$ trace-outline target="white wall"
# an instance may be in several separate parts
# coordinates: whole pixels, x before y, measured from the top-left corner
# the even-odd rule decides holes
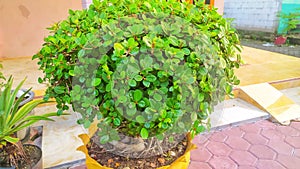
[[[219,14],[223,14],[224,12],[224,0],[216,0],[214,1],[214,5],[217,9],[218,7],[218,12]]]
[[[82,0],[82,5],[83,9],[87,9],[92,3],[92,0]]]
[[[224,0],[224,17],[229,18],[235,18],[234,22],[235,26],[237,29],[248,30],[268,32],[274,32],[277,30],[278,24],[278,19],[277,14],[281,9],[281,0]]]

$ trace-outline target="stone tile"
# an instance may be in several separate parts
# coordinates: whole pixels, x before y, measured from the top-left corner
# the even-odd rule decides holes
[[[300,94],[299,96],[300,91],[300,87],[291,87],[293,88],[288,88],[280,91],[283,93],[291,99],[296,103],[300,105]]]
[[[257,158],[250,153],[246,151],[242,151],[234,150],[230,155],[231,159],[233,159],[239,166],[242,165],[249,165],[251,166],[255,164],[257,160]]]
[[[296,121],[292,122],[290,126],[298,130],[300,130],[300,122],[294,122]]]
[[[300,134],[300,130],[298,130],[290,126],[278,126],[276,129],[286,136],[299,136]]]
[[[286,169],[286,168],[276,161],[272,160],[265,160],[259,159],[256,166],[258,169],[268,169],[266,168],[271,169]]]
[[[292,58],[292,57],[276,53],[274,53],[247,47],[243,47],[243,51],[242,55],[244,61],[250,65],[245,66],[241,66],[238,70],[234,70],[241,82],[240,86],[265,82],[269,82],[276,81],[284,79],[289,79],[299,77],[300,71],[299,65],[300,61],[297,57]],[[287,68],[283,68],[288,63],[291,67]],[[282,69],[280,69],[273,67],[278,67]],[[268,68],[265,66],[268,65]],[[293,74],[290,72],[294,72]]]
[[[262,136],[258,134],[248,133],[246,133],[243,138],[249,142],[249,143],[254,144],[267,144],[268,140],[269,139],[267,139]]]
[[[293,147],[285,142],[284,140],[270,140],[268,144],[268,146],[277,152],[277,153],[287,155],[291,155],[293,151]]]
[[[244,132],[248,133],[252,133],[256,134],[260,133],[260,132],[262,129],[260,126],[254,123],[255,124],[251,124],[240,126],[240,127]]]
[[[245,133],[245,132],[238,127],[232,127],[230,128],[224,129],[222,132],[227,135],[230,136],[242,137]]]
[[[194,144],[203,146],[207,143],[209,136],[208,134],[200,134],[196,136],[195,136],[193,140],[192,141]]]
[[[297,137],[287,136],[285,140],[286,142],[295,148],[298,148],[296,149],[300,148],[300,137]]]
[[[190,165],[189,165],[188,169],[212,169],[212,167],[208,165],[210,164],[202,162],[191,161]]]
[[[226,143],[212,142],[212,141],[208,143],[207,148],[213,155],[220,156],[228,156],[230,154],[231,150],[232,149],[225,144]]]
[[[261,133],[262,135],[270,140],[283,140],[285,139],[285,135],[280,132],[276,130],[271,129],[269,130],[263,130]]]
[[[37,125],[43,124],[43,136],[42,145],[43,155],[42,153],[43,161],[43,167],[48,168],[71,162],[78,160],[84,159],[85,157],[83,153],[75,150],[83,144],[81,140],[78,136],[80,134],[87,133],[82,126],[77,124],[77,120],[80,115],[69,110],[70,115],[57,117],[54,117],[55,122],[48,121],[38,122]],[[50,106],[37,107],[34,112],[36,116],[47,112],[57,112],[55,105],[48,105]]]
[[[248,150],[250,146],[250,145],[247,141],[240,137],[233,136],[229,136],[225,143],[233,149],[238,150]]]
[[[209,162],[209,164],[215,169],[237,169],[238,167],[236,163],[229,158],[227,157],[216,157],[212,158]]]
[[[254,154],[254,155],[260,159],[264,159],[273,160],[276,158],[276,152],[272,149],[265,145],[252,145],[249,150],[250,150],[250,152]]]
[[[298,158],[294,156],[283,155],[279,154],[277,158],[277,161],[287,168],[290,169],[299,169],[300,163],[300,158]]]
[[[250,166],[239,166],[238,169],[258,169],[256,167]]]
[[[300,158],[300,149],[295,149],[294,154],[296,156],[299,158]]]
[[[209,140],[217,142],[224,142],[227,138],[228,136],[224,134],[221,132],[217,131],[217,132],[212,133],[210,137],[209,136]]]
[[[232,99],[226,100],[218,104],[214,109],[215,111],[209,115],[211,122],[211,124],[212,128],[217,127],[224,126],[237,123],[243,122],[254,119],[263,118],[269,116],[268,112],[263,111],[255,106],[239,98],[236,98]]]
[[[267,120],[263,120],[256,123],[256,124],[262,127],[264,130],[269,129],[274,129],[278,126],[276,124],[271,122]]]
[[[207,162],[212,156],[212,154],[204,147],[199,147],[195,150],[191,151],[191,160],[194,161],[203,162]]]
[[[38,77],[43,77],[43,72],[39,70],[38,71],[39,65],[37,64],[38,60],[37,59],[33,60],[32,61],[31,57],[27,57],[25,58],[21,58],[9,60],[0,61],[3,65],[3,70],[1,70],[6,77],[9,77],[9,75],[13,75],[14,79],[14,82],[13,87],[17,87],[15,86],[20,83],[26,76],[26,80],[27,79],[22,87],[28,89],[32,87],[32,91],[33,90],[45,89],[47,87],[46,84],[42,84],[38,83]]]
[[[81,165],[73,166],[68,169],[87,169],[86,165],[84,164]]]

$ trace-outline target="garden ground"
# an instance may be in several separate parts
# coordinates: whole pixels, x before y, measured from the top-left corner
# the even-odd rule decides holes
[[[211,116],[213,129],[211,131],[198,136],[194,139],[194,143],[198,146],[197,150],[192,151],[190,169],[203,168],[259,168],[266,169],[285,168],[289,169],[296,168],[300,163],[300,122],[290,122],[290,120],[297,120],[300,116],[300,59],[298,58],[248,47],[244,47],[242,55],[244,63],[236,73],[242,83],[234,89],[235,98],[226,100],[218,105],[215,111]],[[79,114],[73,113],[69,116],[56,118],[56,123],[44,122],[37,125],[43,125],[43,138],[42,142],[43,156],[43,163],[45,168],[84,168],[84,157],[82,153],[76,152],[76,148],[82,144],[77,135],[88,132],[83,127],[75,124]],[[42,98],[46,86],[37,82],[37,78],[43,75],[38,70],[36,62],[29,57],[15,59],[3,59],[4,75],[14,74],[15,85],[27,75],[26,87],[32,87],[36,94],[35,98]],[[50,104],[37,108],[34,112],[37,114],[51,111],[55,111],[55,104]]]

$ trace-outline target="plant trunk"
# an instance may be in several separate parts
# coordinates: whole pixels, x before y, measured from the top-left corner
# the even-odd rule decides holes
[[[22,144],[20,141],[14,144],[9,143],[5,146],[3,147],[2,152],[4,155],[3,154],[3,159],[1,158],[2,161],[1,162],[3,161],[4,165],[14,166],[18,166],[18,161],[23,160],[28,161],[28,158],[27,158]]]
[[[155,137],[152,137],[148,139],[136,138],[131,137],[122,135],[121,137],[120,135],[121,140],[117,141],[112,141],[106,144],[100,144],[98,136],[92,138],[94,142],[107,151],[114,153],[117,155],[123,156],[129,158],[145,158],[162,154],[167,151],[174,147],[181,141],[185,138],[186,138],[184,134],[180,135],[175,135],[167,137],[164,138],[166,139],[160,140]],[[173,137],[173,141],[172,141],[168,138]]]

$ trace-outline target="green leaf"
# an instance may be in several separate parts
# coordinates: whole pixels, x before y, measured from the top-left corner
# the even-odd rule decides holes
[[[156,76],[155,76],[151,74],[152,75],[147,75],[146,78],[147,81],[152,82],[153,82],[157,79]]]
[[[74,70],[69,70],[69,75],[71,76],[75,76]]]
[[[195,82],[195,78],[193,77],[191,77],[187,79],[186,82],[187,84],[191,84]]]
[[[140,132],[140,134],[143,139],[147,139],[149,135],[148,130],[146,128],[142,128]]]
[[[137,46],[139,44],[133,39],[135,38],[130,38],[128,41],[128,45],[131,49]]]
[[[199,133],[203,132],[207,129],[203,126],[201,125],[197,127],[196,132]]]
[[[92,86],[97,86],[101,83],[101,79],[99,78],[94,78],[92,81]]]
[[[190,50],[188,48],[184,48],[182,49],[185,55],[189,55],[190,54]]]
[[[139,75],[135,75],[134,78],[136,81],[142,81],[143,79],[143,77]]]
[[[120,119],[119,118],[115,118],[114,117],[113,122],[115,126],[119,126],[121,123]]]
[[[89,128],[91,124],[92,123],[88,120],[85,120],[83,126],[84,124],[84,128]]]
[[[139,123],[145,123],[145,119],[142,115],[139,115],[136,117],[136,121]]]
[[[126,114],[129,116],[134,116],[135,115],[137,110],[135,109],[137,108],[130,108],[126,110]]]
[[[137,84],[135,80],[131,79],[128,81],[128,85],[132,87],[136,87]]]
[[[39,83],[43,83],[43,79],[39,77],[38,80]]]
[[[144,108],[146,106],[146,102],[144,100],[140,100],[138,103],[138,106],[142,108]]]
[[[199,93],[198,96],[198,101],[201,102],[204,100],[204,94],[203,93]]]
[[[140,90],[138,89],[134,91],[134,93],[133,97],[134,101],[135,101],[137,102],[141,100],[143,96],[143,92]]]
[[[58,86],[54,87],[54,92],[58,94],[62,94],[65,93],[65,87],[61,86]]]
[[[148,129],[149,127],[150,129],[150,125],[151,126],[149,122],[146,122],[144,125],[144,127]]]
[[[232,86],[228,84],[226,86],[226,93],[228,94],[232,92]]]
[[[191,117],[192,122],[193,121],[197,120],[197,114],[194,112],[192,112]]]
[[[3,139],[8,142],[13,144],[19,141],[19,138],[9,137],[11,136],[5,136]]]
[[[101,136],[100,139],[100,143],[102,144],[106,144],[109,140],[109,135],[103,135],[105,136]]]
[[[85,55],[85,51],[86,50],[82,49],[78,52],[78,57],[83,57]]]
[[[222,69],[226,68],[226,63],[225,59],[221,57],[220,60],[220,64],[221,68],[224,68]]]
[[[123,49],[125,48],[121,45],[123,44],[117,43],[114,44],[114,49],[120,51]]]
[[[122,103],[126,102],[127,101],[127,97],[125,96],[120,96],[118,99],[119,102]]]
[[[171,36],[168,38],[171,44],[175,46],[178,46],[179,44],[179,43],[178,39],[174,36]]]
[[[145,80],[142,81],[144,82],[142,82],[145,87],[149,87],[150,86],[150,82]]]
[[[162,96],[160,94],[156,93],[155,93],[153,97],[156,101],[161,101],[162,100]]]

